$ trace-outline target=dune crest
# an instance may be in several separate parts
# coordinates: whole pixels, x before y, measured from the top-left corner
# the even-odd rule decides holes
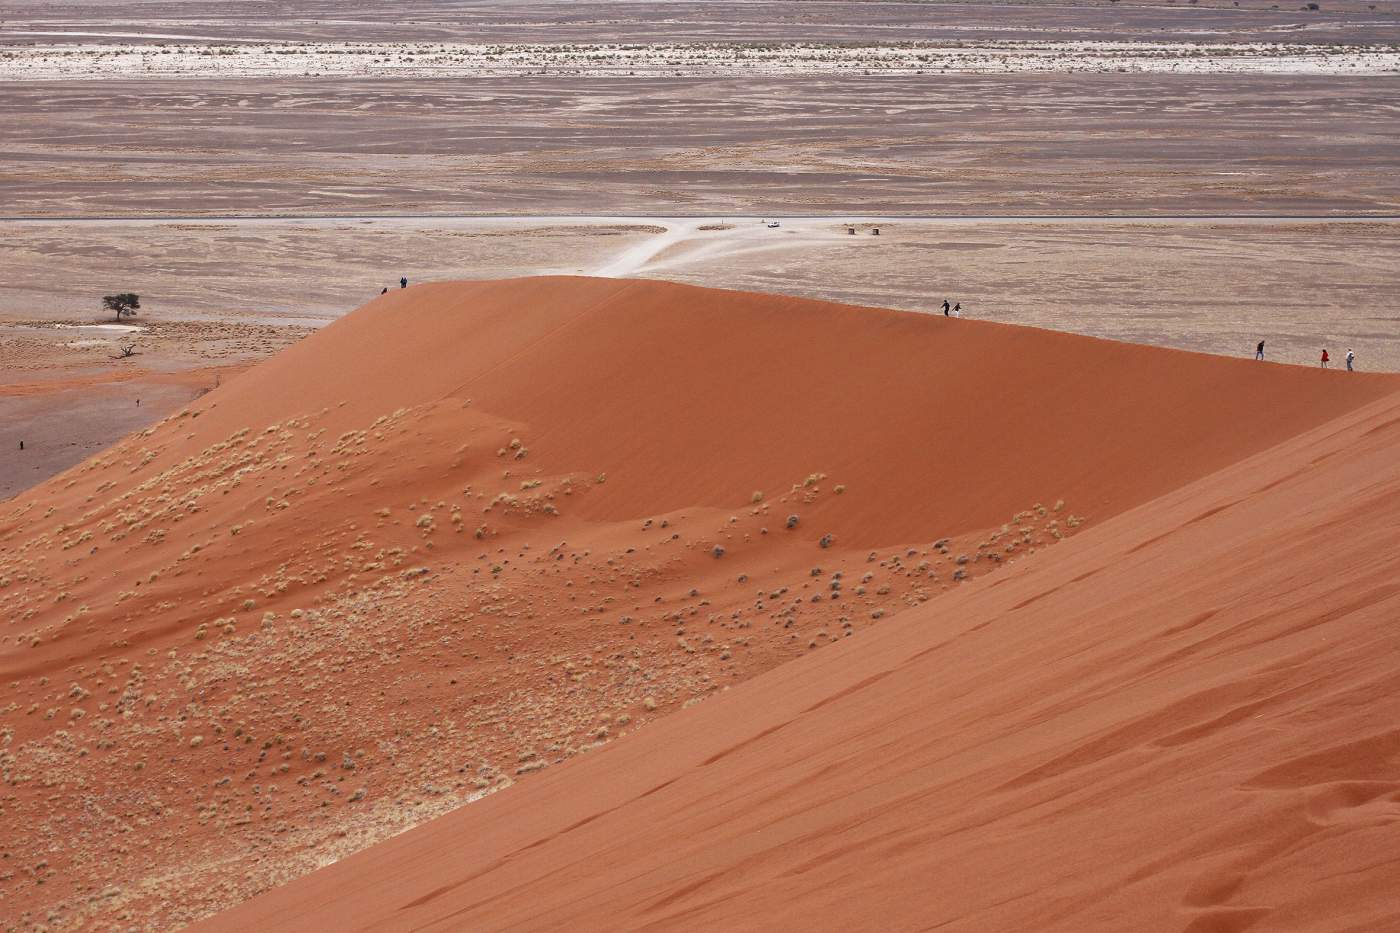
[[[738,684],[723,699],[653,724],[586,767],[603,767],[644,742],[674,742],[674,766],[726,773],[793,732],[766,711],[692,737],[685,723],[753,690],[774,716],[806,696],[811,710],[794,724],[850,714],[852,698],[882,695],[902,682],[866,656],[925,650],[921,676],[944,676],[940,633],[974,618],[1002,633],[1009,619],[1047,617],[1073,595],[1080,614],[1126,619],[1098,582],[1239,513],[1196,498],[1168,509],[1184,488],[1278,444],[1294,445],[1260,464],[1296,463],[1276,489],[1318,481],[1305,451],[1387,443],[1386,423],[1355,433],[1398,388],[1395,380],[1220,359],[1006,326],[655,282],[547,278],[418,286],[384,296],[133,437],[0,507],[0,681],[6,685],[0,775],[16,873],[3,882],[13,912],[30,920],[50,909],[89,923],[137,914],[165,924],[197,919],[513,783],[570,788],[577,756],[699,698]],[[1008,795],[1036,794],[1121,746],[1191,747],[1189,716],[1173,732],[1156,720],[1073,753],[1052,740],[969,782]],[[1009,685],[995,703],[967,685],[967,736],[992,707],[1010,716],[1026,702],[1014,689],[1061,673],[1052,656],[1033,669],[995,666],[1038,653],[995,655],[979,635],[983,676]],[[728,845],[700,857],[694,878],[659,874],[648,916],[677,917],[727,886]],[[1121,527],[1133,508],[1157,501],[1092,567],[1061,558],[1081,528]],[[536,819],[481,831],[510,851],[518,832],[555,826],[564,811],[546,794]],[[1346,788],[1318,795],[1317,813],[1366,794]],[[515,807],[527,785],[461,813]],[[424,917],[462,901],[418,891]],[[1066,656],[1093,651],[1076,628],[1059,643]],[[897,731],[862,770],[913,741]],[[1213,603],[1200,625],[1211,632],[1232,616]],[[920,724],[933,749],[953,721]],[[485,924],[530,908],[499,902]],[[1078,707],[1046,681],[1043,702]],[[1247,705],[1255,694],[1226,685],[1223,695]],[[679,801],[662,781],[648,800]],[[1180,532],[1161,517],[1191,511]],[[577,802],[614,791],[571,789]],[[824,878],[820,864],[783,870]]]
[[[294,929],[350,922],[376,929],[752,928],[795,929],[908,928],[1082,930],[1316,930],[1392,928],[1397,922],[1395,842],[1400,831],[1400,753],[1394,620],[1400,601],[1400,397],[1393,397],[1092,529],[1045,560],[990,586],[965,587],[848,643],[793,661],[527,786],[461,810],[220,915],[199,929]]]

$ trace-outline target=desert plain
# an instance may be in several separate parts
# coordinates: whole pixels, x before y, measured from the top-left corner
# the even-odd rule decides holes
[[[1373,2],[667,3],[145,4],[0,2],[0,826],[0,930],[75,929],[1154,929],[1190,931],[1400,929],[1393,851],[1400,811],[1395,677],[1400,426],[1400,3]],[[139,314],[119,321],[100,301],[118,290],[141,294]]]

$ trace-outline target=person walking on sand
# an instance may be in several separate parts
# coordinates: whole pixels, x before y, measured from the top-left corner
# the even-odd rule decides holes
[[[387,286],[382,289],[381,294],[381,295],[386,294],[387,294],[388,290],[389,290]]]
[[[954,304],[952,311],[952,316],[956,317],[960,317],[960,311],[961,307],[960,302]]]
[[[1346,368],[1349,372],[1354,371],[1354,363],[1355,355],[1352,349],[1348,348],[1345,356]]]
[[[1265,357],[1265,340],[1260,340],[1257,345],[1255,359],[1261,362]]]
[[[400,284],[401,288],[406,288],[408,279],[405,277],[401,277]]]
[[[1330,358],[1327,349],[1323,348],[1320,362],[1321,368],[1328,368]]]
[[[950,312],[950,304],[946,297],[942,304],[942,310],[945,317],[948,317]]]

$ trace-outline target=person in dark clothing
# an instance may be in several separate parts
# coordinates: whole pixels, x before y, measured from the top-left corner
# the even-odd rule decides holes
[[[942,309],[945,317],[949,316],[950,310],[950,304],[946,297],[942,305]]]
[[[1260,340],[1257,345],[1255,359],[1262,361],[1265,357],[1265,340]]]
[[[401,277],[400,284],[401,288],[406,288],[408,279],[405,277]]]
[[[386,294],[387,294],[388,290],[387,286],[382,289],[381,294],[381,295]]]
[[[952,309],[952,316],[959,317],[961,308],[960,301],[959,303],[955,303]]]

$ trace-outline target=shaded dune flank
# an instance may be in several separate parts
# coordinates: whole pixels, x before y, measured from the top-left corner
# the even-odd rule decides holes
[[[167,925],[196,919],[342,858],[490,790],[515,786],[250,903],[216,922],[234,929],[285,926],[850,925],[964,917],[966,928],[1093,925],[1145,892],[1152,916],[1228,930],[1284,898],[1273,887],[1253,899],[1255,838],[1271,879],[1307,875],[1306,849],[1389,817],[1387,740],[1371,720],[1387,633],[1371,626],[1391,605],[1396,378],[1266,365],[987,323],[661,283],[560,277],[418,286],[384,295],[143,432],[0,506],[0,671],[9,744],[2,759],[17,864],[45,863],[43,887],[21,877],[9,903],[100,923],[127,913]],[[1308,756],[1355,742],[1357,766],[1326,782]]]

